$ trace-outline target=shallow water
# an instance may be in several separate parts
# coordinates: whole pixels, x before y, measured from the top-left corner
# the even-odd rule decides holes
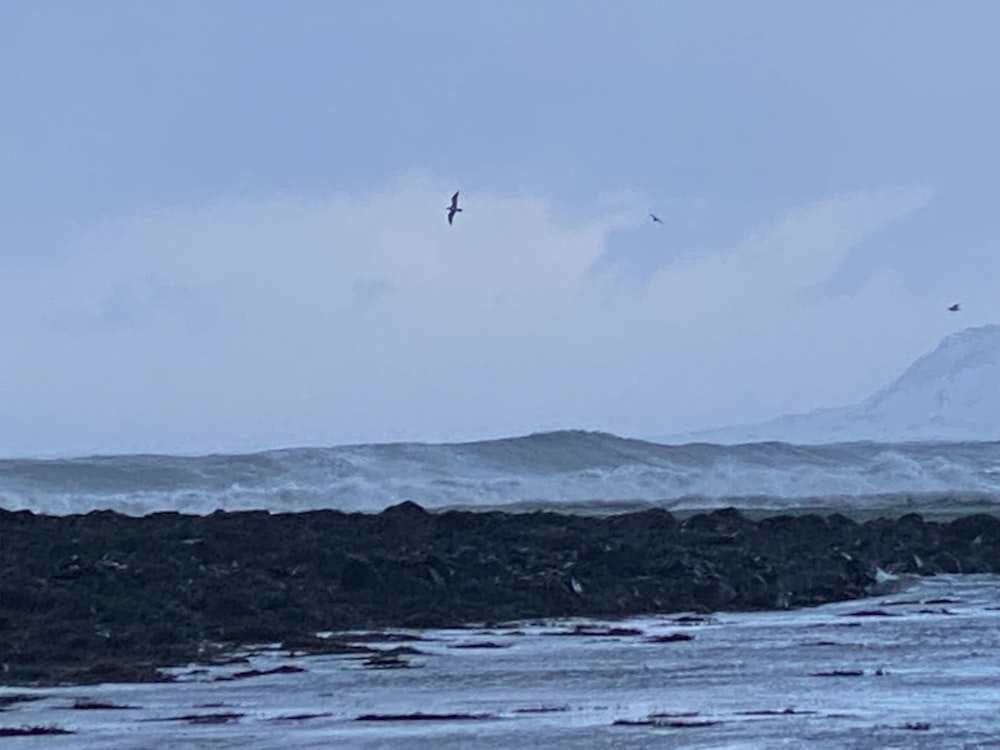
[[[580,621],[548,621],[490,630],[409,631],[428,639],[410,644],[424,653],[409,657],[410,669],[366,669],[360,656],[296,656],[270,649],[250,657],[252,662],[197,671],[180,669],[181,683],[32,689],[1,688],[0,695],[40,695],[39,700],[12,703],[0,713],[0,727],[59,726],[76,734],[8,739],[19,748],[271,748],[280,747],[435,748],[587,747],[770,748],[1000,747],[1000,576],[944,576],[919,582],[890,596],[788,612],[716,614],[690,623],[671,616],[633,618],[587,626],[639,629],[642,635],[568,635]],[[419,714],[478,714],[487,718],[458,720],[356,721],[363,714]],[[307,671],[228,681],[214,680],[249,668],[266,669],[293,664]],[[133,706],[129,709],[71,710],[78,699]],[[226,723],[194,724],[178,717],[237,713]],[[648,638],[677,633],[693,635],[690,641],[651,643]],[[615,721],[650,721],[654,724],[616,726]],[[852,676],[816,676],[823,672],[859,672]],[[498,648],[455,648],[489,642]],[[885,613],[865,616],[854,614],[865,610]]]

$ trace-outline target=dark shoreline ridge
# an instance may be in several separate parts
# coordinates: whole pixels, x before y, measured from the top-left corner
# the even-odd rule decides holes
[[[314,632],[394,627],[434,627],[564,616],[608,617],[659,612],[766,609],[807,606],[864,596],[872,591],[877,567],[896,573],[1000,573],[1000,518],[980,513],[944,523],[926,521],[918,514],[859,522],[842,515],[777,515],[754,521],[729,508],[680,520],[664,509],[597,518],[553,513],[459,512],[430,513],[408,502],[375,514],[320,511],[286,514],[217,512],[208,516],[160,513],[138,518],[105,511],[72,516],[47,516],[0,510],[0,684],[109,681],[156,678],[156,667],[190,663],[211,655],[205,644],[235,645],[309,639]]]

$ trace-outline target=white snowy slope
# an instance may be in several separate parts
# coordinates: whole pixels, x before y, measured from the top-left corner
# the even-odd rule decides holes
[[[913,441],[994,441],[1000,439],[1000,324],[969,328],[946,337],[935,349],[917,360],[897,379],[858,404],[837,408],[820,409],[806,414],[784,416],[760,424],[736,426],[656,438],[657,442],[675,443],[696,441],[729,444],[765,441],[779,441],[802,444],[854,441],[898,442]]]

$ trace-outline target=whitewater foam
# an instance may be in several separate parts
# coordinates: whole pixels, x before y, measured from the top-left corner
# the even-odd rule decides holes
[[[9,459],[0,461],[0,507],[60,515],[106,509],[134,515],[163,511],[198,513],[260,509],[283,513],[327,508],[348,511],[377,511],[408,499],[432,510],[451,507],[490,508],[529,504],[540,507],[652,504],[668,507],[790,507],[851,503],[862,506],[887,498],[900,505],[970,497],[981,503],[1000,496],[1000,443],[854,443],[800,446],[778,443],[735,445],[692,444],[671,446],[591,432],[567,431],[496,440],[444,445],[405,443],[277,450],[254,454],[189,457],[138,455],[38,460]]]

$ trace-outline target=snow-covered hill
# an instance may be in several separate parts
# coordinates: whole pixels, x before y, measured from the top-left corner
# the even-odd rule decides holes
[[[931,352],[918,359],[896,380],[860,403],[846,407],[822,409],[805,414],[784,416],[764,423],[709,430],[663,438],[663,442],[703,441],[727,444],[774,440],[795,443],[822,443],[863,440],[886,442],[941,440],[1000,440],[1000,324],[965,329],[947,337]]]

